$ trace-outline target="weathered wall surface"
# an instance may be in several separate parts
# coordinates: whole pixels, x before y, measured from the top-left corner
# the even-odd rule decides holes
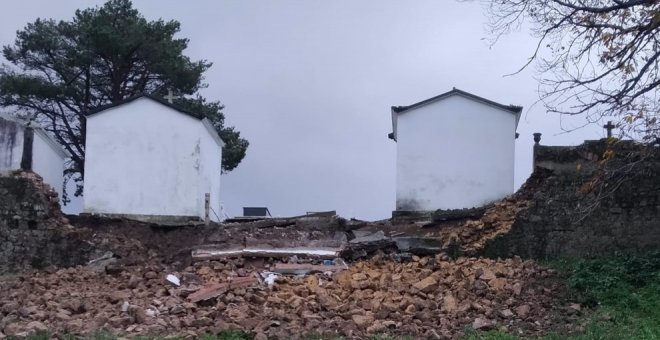
[[[6,171],[20,169],[23,147],[23,128],[15,122],[0,117],[0,171]]]
[[[448,98],[397,114],[397,180],[396,209],[409,211],[422,210],[431,211],[439,209],[456,209],[477,207],[493,202],[513,193],[514,187],[514,163],[516,115],[510,112],[455,95]]]
[[[621,252],[635,252],[660,248],[660,150],[651,151],[635,166],[630,174],[616,176],[608,180],[605,187],[595,186],[590,190],[590,181],[605,174],[598,165],[606,149],[605,141],[591,141],[577,147],[558,147],[536,146],[536,171],[546,171],[550,175],[536,187],[528,208],[518,215],[509,232],[488,243],[482,255],[506,257],[513,255],[536,258],[585,256]],[[637,149],[629,142],[615,147],[615,156],[604,169],[609,172],[623,165],[630,152]]]
[[[0,176],[0,273],[19,271],[32,268],[37,269],[51,265],[60,266],[72,266],[85,263],[92,249],[90,245],[82,240],[80,234],[86,231],[76,230],[66,224],[60,213],[56,192],[43,183],[39,177],[31,173],[23,173],[4,176]]]

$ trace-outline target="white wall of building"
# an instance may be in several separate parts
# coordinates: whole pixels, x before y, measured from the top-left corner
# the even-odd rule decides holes
[[[222,159],[222,148],[207,130],[210,126],[204,124],[200,124],[200,129],[199,133],[201,145],[199,177],[200,182],[199,187],[198,197],[201,197],[199,209],[204,213],[205,205],[204,198],[206,193],[210,193],[210,219],[218,222],[221,218],[220,195],[220,186]]]
[[[93,213],[171,216],[191,216],[204,217],[204,192],[210,192],[219,200],[219,187],[220,165],[209,163],[210,156],[204,156],[211,151],[206,140],[207,133],[201,121],[145,97],[91,116],[87,119],[87,132],[84,195],[84,212]],[[211,175],[199,176],[210,172],[216,165],[217,183],[213,182]]]
[[[45,182],[55,189],[61,199],[62,198],[64,181],[64,163],[66,155],[59,146],[41,131],[35,130],[33,144],[33,150],[32,167],[33,171],[41,176]]]
[[[421,210],[454,209],[477,207],[502,198],[514,192],[514,163],[516,115],[511,112],[456,95],[447,98],[397,114],[397,210]]]

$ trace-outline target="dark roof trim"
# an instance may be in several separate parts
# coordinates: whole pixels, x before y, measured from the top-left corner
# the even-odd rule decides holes
[[[425,105],[435,101],[443,99],[449,97],[453,95],[458,95],[496,107],[512,113],[517,114],[522,112],[522,107],[513,105],[506,105],[495,102],[473,94],[454,88],[450,91],[442,94],[408,106],[392,106],[392,112],[400,113]]]
[[[129,103],[137,99],[144,98],[148,98],[159,103],[179,112],[199,120],[205,119],[200,115],[190,111],[185,110],[179,106],[173,104],[162,98],[149,94],[142,94],[140,95],[132,96],[111,104],[105,105],[93,110],[87,114],[87,117],[100,113],[109,109]]]

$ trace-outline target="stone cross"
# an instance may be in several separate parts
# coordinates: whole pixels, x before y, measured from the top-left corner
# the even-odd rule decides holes
[[[613,122],[609,121],[608,121],[606,125],[602,126],[607,130],[607,138],[611,138],[612,136],[612,130],[617,127],[611,123]]]
[[[167,100],[171,105],[173,102],[174,97],[173,92],[171,88],[169,90],[168,88],[168,93],[166,97]]]

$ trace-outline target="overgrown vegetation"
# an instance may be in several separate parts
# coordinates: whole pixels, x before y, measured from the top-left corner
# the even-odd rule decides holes
[[[554,261],[549,265],[567,273],[569,287],[573,289],[578,302],[593,309],[585,312],[584,331],[568,335],[557,333],[551,334],[542,338],[547,340],[562,339],[574,339],[578,340],[597,339],[660,339],[660,250],[645,255],[633,256],[616,256],[607,258]],[[500,331],[493,331],[485,333],[471,333],[467,338],[490,340],[518,339],[517,337]]]

